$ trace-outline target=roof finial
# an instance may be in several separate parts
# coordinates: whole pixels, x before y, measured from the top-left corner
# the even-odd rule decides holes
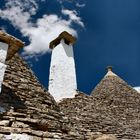
[[[116,74],[112,72],[113,67],[112,66],[108,66],[106,67],[107,69],[107,75],[106,73],[105,77],[108,76],[118,76]]]
[[[113,67],[111,66],[107,66],[108,73],[110,71],[112,71]]]

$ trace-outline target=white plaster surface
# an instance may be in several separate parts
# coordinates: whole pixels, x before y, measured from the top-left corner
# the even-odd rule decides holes
[[[50,69],[49,84],[49,91],[55,99],[58,102],[64,98],[73,98],[77,92],[76,93],[77,85],[76,79],[75,64],[74,60],[73,47],[70,45],[66,45],[63,40],[62,40],[60,44],[55,47],[52,52],[51,63]]]
[[[0,61],[1,63],[5,63],[5,62],[7,55],[8,48],[8,44],[1,42],[0,43]]]
[[[4,74],[6,69],[6,65],[0,62],[0,91],[1,93],[1,88],[4,77]]]
[[[25,134],[12,134],[10,135],[5,135],[5,140],[33,140],[33,137],[31,137]]]
[[[134,87],[135,90],[140,93],[140,87]]]
[[[118,76],[116,74],[111,71],[108,71],[106,75],[105,74],[105,78],[107,76]]]

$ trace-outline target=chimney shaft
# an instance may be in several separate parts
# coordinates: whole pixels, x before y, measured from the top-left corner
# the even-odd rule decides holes
[[[0,93],[1,91],[1,86],[4,78],[4,74],[6,69],[5,61],[7,56],[8,46],[8,44],[1,42],[0,43]]]
[[[23,47],[23,43],[19,40],[10,35],[5,33],[1,31],[0,32],[0,91],[1,93],[1,88],[4,77],[4,75],[7,65],[6,67],[5,62],[6,58],[7,60],[11,58],[18,50],[20,47]]]
[[[76,39],[73,36],[66,32],[64,32],[60,34],[59,37],[54,40],[50,43],[50,48],[53,49],[52,52],[51,62],[49,80],[49,91],[55,99],[58,102],[64,98],[72,98],[75,96],[77,87],[76,76],[75,66],[73,50],[72,44],[74,43]]]

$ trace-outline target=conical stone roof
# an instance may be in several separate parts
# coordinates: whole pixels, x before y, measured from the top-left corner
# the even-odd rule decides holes
[[[118,76],[110,70],[109,70],[105,76],[92,92],[91,94],[93,99],[94,99],[94,105],[93,116],[96,116],[92,119],[94,119],[98,122],[98,126],[96,126],[96,129],[101,132],[110,133],[116,134],[118,138],[131,139],[140,139],[140,128],[139,130],[140,122],[140,94]]]
[[[99,138],[100,137],[102,137],[103,133],[99,132],[98,129],[95,128],[96,124],[97,126],[98,124],[97,120],[93,119],[96,117],[92,115],[94,114],[94,108],[93,103],[94,105],[94,99],[88,95],[79,91],[78,90],[78,94],[74,97],[76,98],[71,98],[63,99],[59,104],[59,108],[60,106],[61,111],[63,111],[65,115],[68,119],[68,124],[67,124],[71,129],[72,127],[72,131],[77,132],[77,134],[81,135],[81,140],[95,140]],[[114,139],[110,138],[110,140],[116,140],[114,137]],[[107,137],[109,137],[108,135]]]
[[[53,140],[53,139],[57,140],[61,139],[65,139],[67,140],[69,136],[67,135],[68,131],[70,128],[65,127],[66,122],[63,118],[63,114],[61,113],[59,108],[53,98],[43,87],[38,81],[31,70],[18,54],[17,56],[17,53],[14,57],[6,62],[8,66],[7,67],[5,74],[4,82],[3,83],[2,92],[0,95],[0,139],[3,140],[18,140],[16,139],[25,140],[49,140],[49,138]],[[71,138],[76,139],[74,136],[70,136]]]
[[[84,135],[85,139],[90,139],[88,138],[93,137],[94,140],[96,136],[96,135],[101,133],[106,134],[111,134],[115,135],[118,139],[123,140],[121,139],[133,140],[140,139],[140,128],[139,130],[140,122],[140,94],[118,76],[110,70],[109,70],[102,80],[101,81],[92,92],[91,96],[79,93],[75,98],[71,99],[66,99],[59,103],[60,108],[69,119],[71,123],[69,124],[74,128],[82,135]]]

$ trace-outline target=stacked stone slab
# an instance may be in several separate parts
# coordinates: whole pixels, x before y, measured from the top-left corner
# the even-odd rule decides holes
[[[108,72],[105,76],[93,91],[92,96],[94,100],[94,106],[93,116],[95,116],[93,119],[97,120],[99,124],[95,128],[99,131],[107,133],[115,133],[119,139],[140,139],[140,131],[139,127],[140,125],[140,94],[118,76],[112,72],[110,68],[109,68]]]
[[[5,74],[4,81],[2,87],[2,91],[0,94],[0,140],[46,140],[73,139],[80,139],[79,136],[73,133],[70,133],[70,128],[66,127],[67,120],[60,111],[60,110],[54,99],[39,82],[31,70],[28,66],[18,54],[15,54],[19,44],[14,44],[14,46],[10,47],[10,53],[8,53],[8,57],[6,62],[7,68]],[[1,40],[11,45],[18,40],[11,36],[5,33],[1,33],[0,36]]]
[[[66,99],[62,101],[59,105],[61,109],[66,115],[69,119],[71,123],[69,124],[76,130],[87,139],[92,138],[90,137],[95,138],[95,133],[112,134],[118,138],[119,139],[126,139],[133,140],[140,139],[140,128],[139,130],[140,122],[140,94],[129,85],[123,80],[109,69],[108,73],[105,76],[93,91],[91,95],[92,96],[89,96],[82,94],[77,95],[74,99]]]
[[[59,137],[59,133],[61,132],[62,128],[62,116],[60,113],[60,111],[53,98],[40,84],[36,78],[28,67],[17,54],[11,60],[7,61],[7,65],[8,65],[6,72],[2,89],[2,93],[0,95],[0,106],[6,111],[1,112],[0,119],[1,119],[0,124],[1,125],[0,129],[0,133],[11,134],[11,133],[15,134],[16,133],[21,134],[23,133],[32,135],[38,137],[47,137],[52,134],[54,133],[55,134],[49,137]],[[48,132],[53,132],[49,134],[48,133]]]
[[[76,98],[71,98],[63,99],[59,104],[60,109],[64,112],[65,115],[68,119],[69,124],[68,125],[72,130],[74,133],[75,131],[79,134],[83,136],[84,140],[87,140],[94,135],[94,138],[100,135],[102,133],[92,133],[91,129],[90,129],[89,125],[93,125],[91,124],[90,124],[92,120],[92,113],[90,113],[90,108],[87,110],[83,109],[87,106],[90,107],[90,103],[92,102],[92,98],[91,98],[87,95],[79,91],[78,90],[78,94],[74,97]]]
[[[64,99],[60,102],[58,106],[54,99],[39,82],[31,70],[28,66],[18,54],[15,54],[19,48],[21,48],[23,44],[21,41],[7,34],[0,32],[0,40],[10,45],[9,46],[8,54],[6,63],[7,67],[5,74],[4,81],[2,87],[2,91],[0,95],[0,140],[68,140],[106,140],[104,139],[112,140],[116,140],[115,136],[119,139],[123,139],[136,140],[140,139],[140,94],[136,91],[118,76],[112,72],[110,67],[108,68],[108,72],[105,76],[93,91],[91,97],[81,92],[77,91],[78,94],[74,98],[70,98]]]
[[[102,140],[106,140],[101,138],[103,137],[107,137],[107,140],[116,140],[116,137],[112,134],[111,133],[106,135],[103,133],[98,131],[97,128],[94,132],[94,124],[92,123],[96,123],[93,118],[92,106],[93,102],[93,98],[92,98],[84,93],[79,91],[77,91],[78,93],[75,97],[75,98],[70,99],[72,98],[63,99],[59,104],[59,105],[61,109],[64,113],[65,115],[68,119],[68,124],[67,126],[71,128],[71,132],[76,133],[76,131],[79,136],[80,134],[82,139],[83,137],[83,140],[98,140],[100,138]]]

